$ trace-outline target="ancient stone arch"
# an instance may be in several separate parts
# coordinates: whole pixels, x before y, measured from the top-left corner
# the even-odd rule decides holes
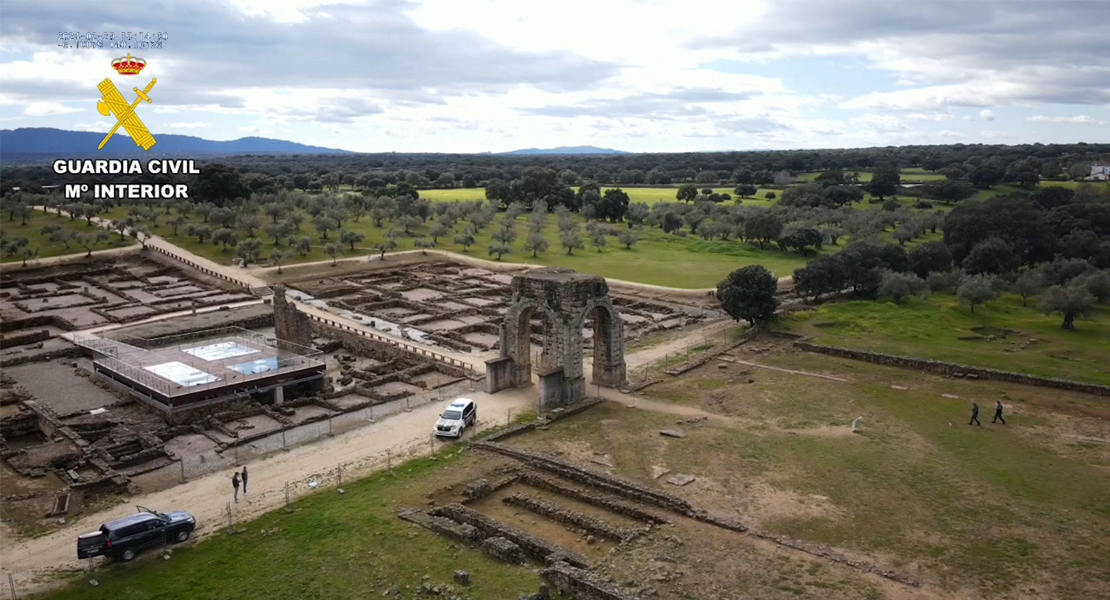
[[[486,389],[492,393],[506,388],[526,386],[532,384],[531,319],[538,314],[544,316],[543,347],[539,368],[541,408],[561,406],[586,398],[586,384],[583,366],[583,345],[582,328],[589,317],[594,319],[594,357],[591,383],[615,387],[626,383],[623,340],[623,324],[610,296],[606,281],[601,277],[582,274],[564,268],[543,268],[515,276],[512,281],[513,302],[501,326],[500,357],[486,362]]]

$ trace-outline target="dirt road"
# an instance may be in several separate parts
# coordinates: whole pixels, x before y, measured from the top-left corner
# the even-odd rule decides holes
[[[431,451],[430,436],[432,427],[443,403],[422,406],[329,439],[299,447],[250,463],[250,493],[233,506],[233,516],[238,523],[279,507],[285,502],[284,487],[286,482],[294,483],[294,497],[308,493],[333,493],[323,487],[311,492],[305,483],[344,463],[344,478],[355,478],[385,468],[386,452],[405,458],[427,455]],[[54,571],[84,568],[84,562],[76,559],[76,536],[94,530],[104,522],[135,512],[137,504],[161,510],[183,509],[191,512],[199,521],[198,538],[203,538],[226,524],[225,506],[233,499],[229,472],[212,474],[162,491],[136,496],[113,508],[82,518],[47,536],[14,542],[7,528],[0,532],[0,564],[4,573],[0,580],[0,598],[10,598],[6,574],[12,573],[20,597],[57,584]],[[515,414],[534,408],[537,400],[537,388],[501,392],[495,395],[476,392],[469,394],[479,405],[479,430],[505,424],[509,411]],[[436,442],[437,452],[449,450],[451,444]]]

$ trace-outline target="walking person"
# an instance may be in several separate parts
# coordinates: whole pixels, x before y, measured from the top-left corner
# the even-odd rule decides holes
[[[247,468],[245,465],[242,470],[241,477],[244,495],[247,495],[248,491],[247,492],[248,474]]]
[[[996,405],[995,410],[994,417],[992,420],[992,424],[1000,420],[1004,426],[1006,423],[1003,417],[1003,405],[1000,400],[996,401]]]
[[[980,411],[980,407],[977,403],[973,403],[971,415],[971,420],[969,421],[969,425],[975,424],[976,425],[981,426],[981,423],[979,422],[978,415]]]
[[[232,479],[232,483],[234,490],[234,502],[238,504],[238,497],[240,482],[239,476],[239,472],[234,472]]]

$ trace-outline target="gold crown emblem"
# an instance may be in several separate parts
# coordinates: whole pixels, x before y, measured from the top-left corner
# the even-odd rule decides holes
[[[129,53],[127,56],[115,59],[112,63],[113,68],[121,75],[135,75],[141,72],[146,67],[146,60],[139,58],[133,58]]]

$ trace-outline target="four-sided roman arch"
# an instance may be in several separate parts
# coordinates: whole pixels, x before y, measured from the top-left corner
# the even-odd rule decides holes
[[[501,325],[500,338],[500,358],[486,361],[486,389],[490,393],[508,388],[530,385],[532,380],[531,339],[531,320],[538,315],[545,324],[543,332],[543,350],[539,357],[540,408],[549,408],[568,404],[585,398],[586,388],[583,366],[583,346],[582,329],[588,317],[593,319],[594,358],[591,383],[615,387],[626,383],[623,341],[623,324],[609,296],[608,286],[603,277],[582,274],[564,268],[542,268],[515,276],[512,281],[513,303]]]

